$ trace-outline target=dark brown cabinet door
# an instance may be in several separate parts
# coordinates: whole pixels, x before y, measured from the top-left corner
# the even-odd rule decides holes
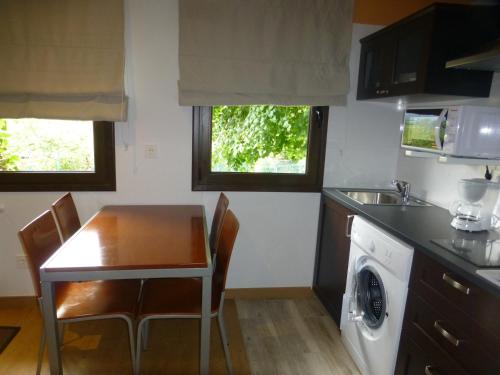
[[[362,99],[387,96],[390,83],[392,62],[394,58],[395,46],[394,35],[389,33],[376,39],[363,44],[361,51],[361,56],[358,83],[357,99]]]
[[[389,62],[390,74],[390,81],[388,84],[388,95],[401,95],[413,92],[419,92],[424,89],[424,85],[429,47],[428,49],[429,38],[432,28],[432,17],[426,16],[417,19],[401,26],[394,33],[394,40],[395,50],[393,56],[393,61]]]
[[[320,214],[315,271],[314,282],[313,288],[320,299],[339,327],[342,307],[342,300],[345,289],[349,256],[350,240],[348,236],[352,222],[352,212],[329,198],[322,196]]]
[[[465,51],[500,36],[500,7],[468,7],[463,5],[435,4],[366,37],[361,40],[361,51],[358,77],[357,100],[420,94],[447,95],[455,95],[477,97],[488,97],[490,90],[493,73],[486,71],[474,71],[462,69],[445,69],[446,61],[463,55]],[[479,28],[479,24],[486,24],[483,28]],[[481,33],[475,30],[481,29]]]

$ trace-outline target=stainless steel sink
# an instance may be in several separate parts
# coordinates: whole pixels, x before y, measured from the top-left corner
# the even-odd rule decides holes
[[[420,206],[430,206],[430,204],[418,199],[410,197],[409,201],[406,203],[404,203],[400,194],[400,193],[393,191],[345,191],[341,190],[341,193],[345,194],[348,197],[361,204],[372,205],[397,205]]]

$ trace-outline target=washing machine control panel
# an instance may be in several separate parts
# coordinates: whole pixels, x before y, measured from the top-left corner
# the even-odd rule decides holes
[[[363,219],[357,216],[353,222],[351,233],[351,241],[355,243],[368,255],[374,258],[397,277],[402,280],[408,280],[410,271],[413,254],[413,248],[405,243]]]

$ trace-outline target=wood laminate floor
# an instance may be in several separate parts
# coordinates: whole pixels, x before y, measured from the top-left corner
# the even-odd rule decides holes
[[[64,373],[71,375],[123,375],[132,374],[126,324],[119,319],[80,322],[67,324],[61,353]],[[170,319],[151,322],[149,349],[142,354],[141,374],[158,374],[193,375],[198,373],[199,353],[199,319]],[[0,356],[0,375],[35,375],[38,348],[42,323],[35,298],[0,298],[0,325],[20,326],[21,330]],[[231,354],[236,374],[249,375],[250,371],[238,321],[235,302],[231,300],[225,303],[225,323],[231,346]],[[210,375],[227,375],[227,370],[216,322],[212,321]],[[50,374],[46,354],[42,369],[42,375]]]
[[[225,309],[229,309],[226,319],[226,326],[230,340],[231,350],[236,375],[272,375],[276,374],[325,375],[360,374],[342,345],[337,327],[315,296],[309,298],[250,300],[227,301]],[[131,374],[126,327],[124,323],[117,319],[69,324],[66,330],[62,352],[63,364],[66,374],[76,375],[93,374]],[[150,349],[142,355],[142,374],[170,374],[181,375],[197,373],[198,349],[198,327],[183,319],[152,323]],[[0,324],[22,326],[21,330],[11,343],[0,356],[0,374],[25,375],[35,374],[37,353],[41,327],[41,319],[35,299],[0,299]],[[215,324],[213,324],[211,352],[211,375],[226,374],[224,358]],[[42,374],[48,374],[48,365],[45,357]]]
[[[304,375],[330,375],[359,374],[358,369],[345,349],[341,341],[339,332],[335,324],[319,301],[314,297],[295,299],[237,300],[239,319],[252,374],[257,375],[291,374]]]

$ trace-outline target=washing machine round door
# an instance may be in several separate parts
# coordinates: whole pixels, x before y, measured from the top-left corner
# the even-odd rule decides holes
[[[361,314],[363,322],[371,329],[377,329],[382,325],[386,315],[387,299],[383,282],[379,274],[375,268],[370,265],[364,265],[357,271],[356,280],[356,299],[358,311]]]

